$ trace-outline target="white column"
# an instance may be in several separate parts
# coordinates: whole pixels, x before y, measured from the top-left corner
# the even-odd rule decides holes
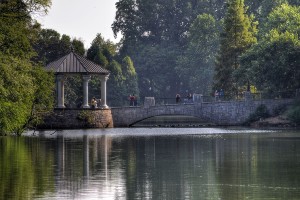
[[[91,79],[91,76],[89,75],[84,75],[82,76],[83,80],[83,108],[90,108],[89,104],[88,103],[88,83]]]
[[[64,75],[58,75],[56,76],[57,90],[57,107],[60,108],[65,108],[64,103]]]
[[[107,104],[106,103],[106,83],[108,79],[109,75],[102,75],[101,78],[101,107],[104,108],[108,108]]]

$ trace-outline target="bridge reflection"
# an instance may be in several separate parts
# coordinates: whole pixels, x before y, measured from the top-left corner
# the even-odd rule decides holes
[[[216,125],[211,123],[210,123],[200,118],[192,116],[180,115],[159,115],[161,116],[156,116],[152,117],[139,121],[131,126],[134,127],[196,127],[209,126]]]

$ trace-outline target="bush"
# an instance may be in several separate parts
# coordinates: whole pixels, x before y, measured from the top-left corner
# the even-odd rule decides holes
[[[91,112],[85,111],[86,110],[82,111],[78,114],[77,119],[86,123],[90,123],[89,124],[93,122],[93,119],[91,115]]]
[[[256,108],[255,112],[250,115],[246,121],[245,124],[249,124],[253,122],[258,121],[258,120],[266,118],[270,116],[268,109],[266,106],[267,105],[262,104],[260,105]]]
[[[287,105],[281,105],[277,106],[275,109],[274,107],[273,114],[273,115],[277,116],[278,115],[284,114],[287,109]]]
[[[300,125],[300,101],[299,101],[295,103],[295,105],[290,108],[287,115],[289,120],[290,120],[298,125]]]

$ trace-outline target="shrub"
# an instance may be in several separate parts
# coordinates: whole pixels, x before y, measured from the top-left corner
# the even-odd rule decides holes
[[[245,124],[250,124],[251,122],[258,121],[258,120],[266,118],[270,116],[268,109],[266,106],[267,105],[262,104],[260,105],[259,105],[256,109],[254,113],[250,114],[250,115],[246,121]]]
[[[287,109],[287,105],[280,105],[276,107],[275,107],[273,111],[273,115],[277,116],[278,115],[284,114]]]
[[[293,106],[288,110],[288,114],[287,115],[288,119],[290,119],[290,120],[298,125],[300,125],[300,101],[297,102],[293,105],[295,106]]]
[[[77,119],[86,123],[90,123],[89,124],[93,122],[93,119],[91,115],[91,112],[86,111],[82,111],[78,114]]]

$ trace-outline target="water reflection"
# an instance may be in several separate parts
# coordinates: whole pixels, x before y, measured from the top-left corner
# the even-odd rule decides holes
[[[46,151],[46,146],[42,147],[38,138],[22,138],[0,137],[0,181],[0,199],[31,199],[35,196],[41,196],[48,192],[54,192],[53,187],[54,183],[53,176],[53,155]]]
[[[111,129],[103,130],[62,131],[52,135],[48,132],[40,133],[40,137],[8,138],[0,138],[2,151],[0,153],[1,162],[0,166],[1,194],[2,199],[18,199],[21,194],[26,194],[25,199],[32,199],[36,198],[45,199],[296,199],[300,198],[300,175],[299,171],[300,163],[300,141],[299,132],[236,130],[223,129],[215,130],[201,129],[208,131],[204,134],[177,134],[178,129]],[[181,129],[182,133],[198,132],[200,129]],[[154,132],[165,132],[165,134],[158,134]],[[215,132],[227,132],[221,134]],[[21,191],[19,195],[16,191]]]

